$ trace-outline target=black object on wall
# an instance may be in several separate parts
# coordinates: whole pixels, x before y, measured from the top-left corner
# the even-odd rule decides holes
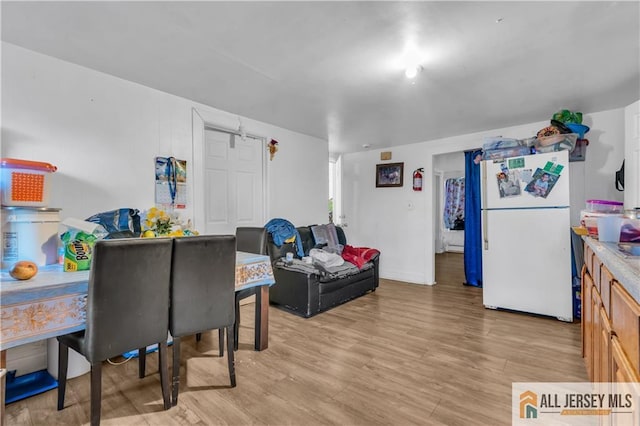
[[[620,169],[621,170],[616,171],[615,180],[615,185],[617,190],[620,191],[624,191],[624,161],[623,159],[623,163]]]

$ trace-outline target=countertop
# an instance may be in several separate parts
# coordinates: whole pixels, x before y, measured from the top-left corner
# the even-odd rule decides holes
[[[600,242],[590,237],[583,237],[585,244],[589,245],[594,252],[615,278],[639,304],[640,302],[640,256],[635,256],[629,255],[620,250],[617,243],[610,243]]]

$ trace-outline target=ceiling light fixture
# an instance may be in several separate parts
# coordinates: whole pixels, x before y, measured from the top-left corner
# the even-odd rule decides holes
[[[415,78],[420,71],[422,70],[422,66],[418,65],[411,65],[405,70],[405,74],[406,78],[411,79]]]

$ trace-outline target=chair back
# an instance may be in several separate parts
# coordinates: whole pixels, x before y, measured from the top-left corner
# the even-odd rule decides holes
[[[236,237],[232,235],[207,235],[173,239],[174,243],[171,276],[171,290],[170,331],[173,336],[177,337],[230,326],[234,324],[235,318],[234,298],[235,284]]]
[[[155,238],[151,239],[126,239],[97,241],[94,247],[88,287],[85,340],[86,357],[91,363],[101,361],[128,351],[166,340],[168,328],[170,279],[172,250],[172,240],[168,238]]]
[[[237,250],[250,253],[265,255],[267,254],[267,230],[263,227],[238,227],[236,230],[236,234]]]

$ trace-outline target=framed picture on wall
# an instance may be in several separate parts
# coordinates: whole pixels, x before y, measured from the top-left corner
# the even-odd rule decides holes
[[[376,187],[403,187],[404,163],[400,162],[401,163],[396,163],[376,164]]]

